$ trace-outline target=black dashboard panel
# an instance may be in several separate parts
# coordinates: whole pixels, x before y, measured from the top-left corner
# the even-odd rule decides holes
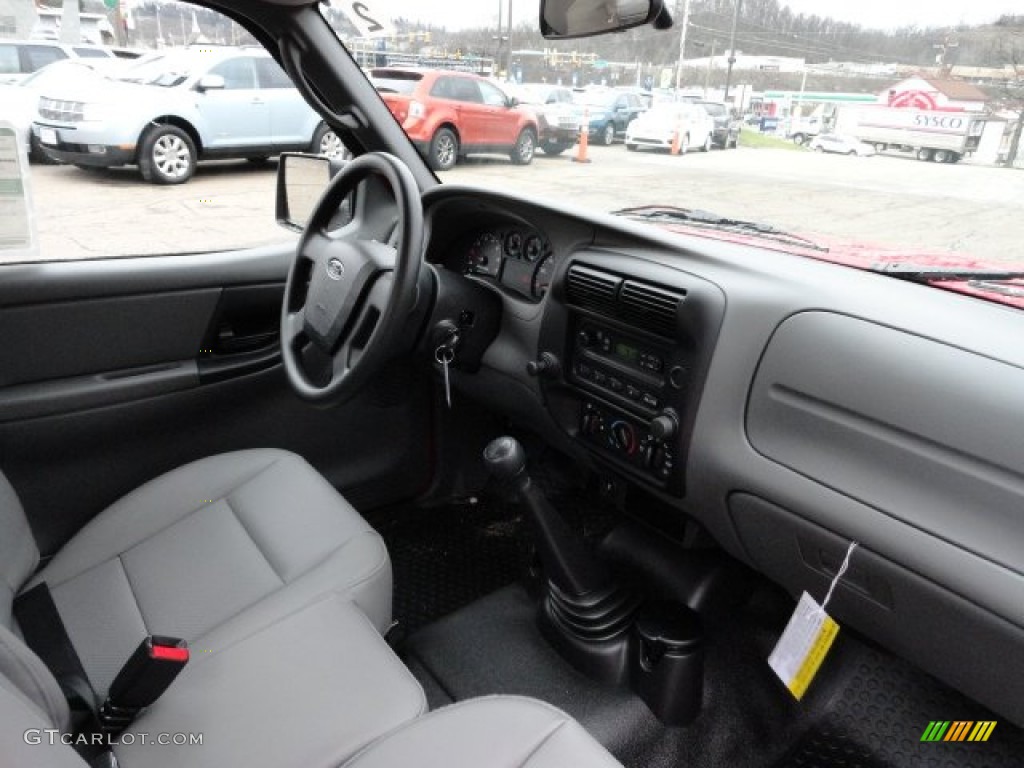
[[[638,262],[619,250],[590,248],[567,256],[546,309],[539,349],[564,361],[562,376],[544,381],[548,408],[563,430],[583,443],[595,455],[644,485],[659,488],[678,498],[685,494],[685,466],[702,386],[724,308],[724,296],[717,286],[689,272]]]

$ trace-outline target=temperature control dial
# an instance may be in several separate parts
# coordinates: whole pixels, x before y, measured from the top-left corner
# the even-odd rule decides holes
[[[613,448],[629,456],[635,454],[639,447],[639,440],[635,428],[628,422],[619,420],[612,423],[609,430],[609,439]]]

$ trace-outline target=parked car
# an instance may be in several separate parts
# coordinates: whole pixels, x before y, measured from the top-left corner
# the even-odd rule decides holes
[[[524,165],[532,162],[539,136],[538,120],[533,110],[518,106],[518,101],[484,78],[465,72],[442,70],[421,70],[409,68],[377,68],[370,71],[370,79],[395,117],[434,170],[450,170],[459,158],[472,154],[507,154],[515,165]]]
[[[255,49],[226,47],[177,50],[134,67],[115,86],[89,87],[83,83],[64,83],[47,86],[39,101],[39,118],[32,124],[33,139],[52,159],[84,167],[138,166],[144,179],[163,184],[181,184],[193,177],[199,159],[245,158],[257,161],[290,149],[336,154],[341,146],[335,134],[305,102],[282,69],[268,54]]]
[[[737,147],[741,130],[742,122],[734,113],[731,107],[721,102],[705,101],[696,101],[695,103],[704,108],[714,121],[715,125],[713,140],[715,146],[725,149]]]
[[[115,52],[106,47],[82,43],[72,44],[42,40],[0,40],[0,84],[18,82],[51,63],[71,58],[100,58],[107,59],[115,57]]]
[[[843,134],[830,133],[817,135],[807,145],[809,149],[819,152],[825,152],[866,157],[876,155],[876,150],[872,145],[861,141],[854,137]]]
[[[537,117],[539,132],[539,146],[546,154],[559,155],[577,142],[582,118],[582,110],[574,103],[572,91],[566,87],[544,84],[526,84],[518,87],[515,91],[515,96],[519,99],[520,103],[533,108]]]
[[[652,108],[635,119],[628,127],[625,139],[626,149],[632,151],[642,147],[668,149],[672,147],[677,131],[679,134],[680,153],[685,153],[690,149],[696,147],[706,152],[710,150],[713,142],[714,122],[705,110],[697,105],[681,102],[673,104],[665,104]]]
[[[0,120],[9,121],[16,129],[31,160],[38,162],[54,162],[51,158],[42,151],[32,137],[32,123],[37,117],[39,94],[43,88],[84,78],[100,77],[102,71],[110,71],[127,63],[120,59],[72,58],[57,61],[14,83],[0,84]]]
[[[589,136],[598,143],[607,146],[611,145],[617,137],[624,137],[627,131],[628,125],[646,109],[643,100],[636,93],[626,93],[610,90],[594,90],[575,93],[576,102],[586,109],[589,122]]]

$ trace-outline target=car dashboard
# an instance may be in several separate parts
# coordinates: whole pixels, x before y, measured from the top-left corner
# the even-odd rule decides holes
[[[979,300],[756,246],[712,240],[545,205],[519,197],[446,184],[425,193],[429,264],[494,295],[502,316],[478,364],[451,372],[454,391],[536,432],[552,445],[602,474],[641,489],[678,514],[699,521],[726,550],[797,595],[806,590],[821,599],[853,540],[861,546],[829,609],[840,620],[1019,723],[1024,721],[1024,676],[988,662],[993,658],[1020,658],[1024,645],[1024,442],[1005,415],[1024,411],[1024,317],[1019,312]]]

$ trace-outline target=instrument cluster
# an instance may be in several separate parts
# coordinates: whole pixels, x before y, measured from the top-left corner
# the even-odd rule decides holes
[[[521,297],[534,301],[540,301],[548,291],[555,266],[555,259],[550,242],[538,232],[526,226],[516,225],[484,230],[475,233],[468,238],[464,248],[460,249],[460,269],[466,274],[485,278]]]

